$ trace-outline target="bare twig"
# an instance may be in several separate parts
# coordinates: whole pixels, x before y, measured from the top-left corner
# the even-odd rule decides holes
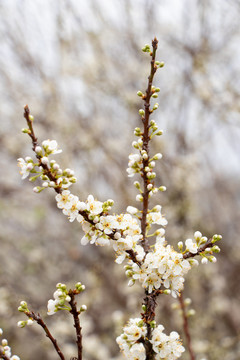
[[[182,294],[183,293],[181,293],[178,299],[181,307],[183,320],[183,327],[187,342],[187,347],[189,352],[190,358],[191,360],[195,360],[195,356],[192,349],[191,340],[190,332],[189,331],[188,320],[186,312],[184,300]]]
[[[73,315],[74,321],[74,325],[76,332],[77,340],[76,340],[78,351],[78,355],[77,360],[82,360],[82,335],[81,331],[82,329],[80,325],[79,314],[80,316],[80,311],[77,310],[77,304],[75,300],[75,296],[76,294],[74,291],[70,290],[69,293],[68,293],[71,298],[71,301],[70,299],[69,303],[71,307],[70,313]]]
[[[183,258],[185,259],[194,257],[200,254],[206,250],[206,248],[210,248],[214,246],[216,244],[211,241],[214,239],[210,238],[207,242],[199,247],[197,253],[185,252],[187,253],[183,254]]]
[[[25,313],[30,319],[34,319],[43,329],[45,332],[47,337],[49,338],[53,345],[60,358],[63,360],[65,360],[65,358],[57,343],[57,341],[52,335],[49,330],[47,326],[41,317],[40,314],[36,314],[32,311],[28,311],[30,312],[25,312]]]

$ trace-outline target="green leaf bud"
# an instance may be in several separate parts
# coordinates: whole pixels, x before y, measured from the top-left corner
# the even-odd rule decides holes
[[[145,45],[142,49],[143,52],[150,52],[150,45],[146,44]]]
[[[159,64],[159,68],[160,68],[164,67],[165,63],[164,62],[160,62]]]
[[[137,94],[140,98],[141,97],[143,96],[143,93],[140,91],[138,91]]]
[[[158,98],[158,94],[156,93],[155,93],[151,96],[154,98]]]
[[[142,305],[142,309],[145,313],[147,308],[145,304]]]
[[[155,92],[160,92],[160,88],[158,86],[156,89],[155,87]]]

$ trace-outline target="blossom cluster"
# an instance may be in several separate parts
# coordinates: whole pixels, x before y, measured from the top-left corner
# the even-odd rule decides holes
[[[20,357],[16,355],[12,355],[11,352],[11,348],[8,344],[8,343],[7,339],[2,339],[0,347],[0,360],[8,358],[11,360],[20,360]],[[3,332],[3,331],[0,327],[0,336],[2,336]]]
[[[126,326],[123,328],[123,332],[116,340],[121,350],[126,358],[130,360],[136,360],[134,359],[142,360],[146,360],[146,352],[145,348],[143,344],[147,339],[147,326],[140,317],[134,319],[130,319]],[[179,335],[176,331],[171,332],[169,336],[163,332],[164,328],[161,324],[157,326],[154,323],[154,327],[152,331],[152,336],[150,342],[155,353],[156,360],[165,359],[174,360],[180,357],[185,350],[181,343]]]
[[[199,230],[194,233],[194,239],[187,239],[185,242],[185,251],[183,251],[183,242],[179,241],[178,246],[179,250],[184,254],[184,253],[189,252],[192,254],[197,254],[199,250],[200,246],[201,246],[207,243],[208,239],[206,236],[202,236],[202,234]],[[215,256],[213,256],[213,253],[220,253],[220,248],[216,245],[214,245],[210,247],[206,247],[203,252],[202,250],[199,254],[202,258],[201,261],[202,264],[206,264],[209,262],[207,261],[215,263],[217,260]],[[212,236],[211,244],[213,244],[222,239],[222,236],[216,234]]]
[[[169,290],[173,297],[176,297],[183,288],[184,280],[184,276],[191,268],[190,261],[192,264],[192,260],[185,260],[182,254],[175,251],[171,246],[166,244],[163,237],[159,237],[159,239],[154,246],[154,250],[146,255],[143,262],[140,266],[132,261],[126,266],[126,275],[131,278],[129,284],[130,285],[134,284],[137,279],[141,283],[143,288],[147,289],[150,294],[154,289],[158,289],[162,286]]]
[[[42,182],[41,186],[36,186],[33,190],[38,193],[45,189],[49,187],[54,188],[68,189],[74,182],[75,184],[77,180],[74,175],[74,171],[68,168],[64,170],[61,169],[59,164],[54,160],[49,160],[48,156],[56,154],[63,152],[58,147],[57,140],[45,140],[42,142],[42,146],[35,146],[34,150],[38,159],[38,163],[34,163],[33,159],[29,156],[24,159],[19,157],[18,161],[18,165],[20,168],[20,173],[23,179],[27,178],[31,173],[30,181],[33,182],[40,178]]]
[[[142,248],[138,244],[139,240],[142,238],[140,225],[138,219],[134,217],[129,213],[117,215],[109,215],[108,212],[111,208],[114,202],[110,199],[105,202],[95,200],[93,196],[89,195],[86,202],[81,201],[68,190],[65,190],[56,196],[57,207],[61,209],[65,215],[67,215],[70,221],[77,219],[81,224],[85,234],[81,240],[82,245],[89,244],[87,243],[103,246],[110,245],[111,241],[113,242],[113,248],[117,254],[116,262],[121,264],[127,255],[126,251],[132,249],[138,254],[138,261],[142,260],[145,255]],[[129,212],[132,212],[133,207],[128,207]]]

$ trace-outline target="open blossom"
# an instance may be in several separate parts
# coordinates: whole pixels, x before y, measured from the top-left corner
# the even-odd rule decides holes
[[[192,254],[196,254],[198,251],[198,247],[196,242],[192,242],[194,241],[191,239],[187,239],[185,242],[186,250],[192,253]]]
[[[33,163],[32,162],[28,162],[23,159],[24,158],[20,158],[16,161],[18,161],[18,165],[20,168],[20,174],[22,175],[22,179],[24,179],[28,177],[30,172],[34,167]]]
[[[152,339],[149,341],[153,344],[153,349],[157,355],[156,354],[156,359],[164,359],[175,360],[180,357],[185,350],[180,340],[179,334],[175,331],[171,332],[169,336],[164,333],[163,334],[164,327],[161,325],[159,325],[153,330],[152,335]]]
[[[43,148],[48,155],[53,154],[57,154],[62,152],[62,150],[60,149],[58,149],[58,145],[56,140],[44,140],[42,143]]]
[[[156,224],[164,226],[167,225],[168,222],[167,221],[163,216],[161,213],[161,207],[159,204],[156,208],[157,211],[151,212],[147,214],[147,222],[151,224]]]
[[[87,199],[87,203],[86,210],[90,212],[90,214],[94,215],[98,215],[99,214],[103,211],[103,206],[102,208],[103,203],[99,201],[94,200],[94,197],[91,195],[89,195]]]

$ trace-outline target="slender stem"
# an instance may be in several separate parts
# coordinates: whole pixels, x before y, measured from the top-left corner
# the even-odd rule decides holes
[[[82,329],[80,325],[80,322],[79,317],[80,311],[77,310],[77,304],[75,300],[75,295],[74,291],[69,290],[69,297],[70,295],[71,299],[69,302],[69,303],[71,307],[70,313],[73,315],[74,321],[74,325],[76,332],[77,340],[76,340],[78,351],[78,360],[82,360],[82,335],[81,331]]]
[[[144,116],[142,116],[143,126],[144,124],[143,135],[142,139],[143,143],[142,150],[145,150],[148,156],[146,159],[143,159],[143,166],[141,175],[143,180],[143,194],[142,192],[143,200],[142,210],[141,227],[141,232],[143,237],[141,243],[146,253],[150,252],[149,251],[150,247],[147,237],[146,239],[147,216],[149,205],[149,195],[148,184],[151,183],[147,176],[145,169],[148,165],[149,159],[149,143],[150,139],[149,132],[149,119],[152,112],[150,108],[150,102],[152,94],[152,86],[154,75],[158,67],[155,64],[155,59],[158,42],[156,38],[152,42],[151,65],[150,76],[149,74],[147,87],[144,97],[143,95],[145,111]],[[146,309],[142,316],[147,325],[147,339],[144,344],[146,351],[146,360],[154,360],[155,357],[152,345],[150,342],[152,329],[150,323],[155,318],[156,298],[157,294],[153,293],[150,295],[146,289],[145,293],[144,304]]]
[[[187,253],[183,254],[183,258],[185,259],[194,257],[200,254],[204,251],[207,249],[205,248],[210,248],[214,246],[216,244],[212,242],[212,238],[209,238],[207,242],[199,247],[197,253],[185,252]]]
[[[150,101],[152,94],[152,84],[154,75],[157,69],[155,63],[155,59],[158,41],[156,38],[152,42],[153,52],[152,50],[151,69],[150,74],[148,78],[148,83],[145,96],[144,95],[144,100],[145,113],[142,119],[144,125],[143,138],[143,145],[142,150],[145,150],[149,155],[149,148],[148,146],[150,138],[149,135],[149,121],[150,115],[152,111],[150,108]],[[143,195],[143,205],[142,210],[141,227],[143,238],[141,242],[145,252],[149,252],[149,243],[146,237],[146,229],[147,223],[146,221],[148,209],[149,195],[149,191],[147,187],[150,182],[147,176],[145,169],[148,165],[148,158],[143,160],[143,166],[142,175],[144,187]]]
[[[49,330],[47,326],[44,322],[40,315],[41,314],[35,314],[34,312],[30,311],[29,312],[25,312],[25,313],[30,319],[34,319],[43,329],[45,332],[47,337],[49,338],[53,345],[60,358],[63,360],[65,360],[65,358],[57,343],[57,341],[52,335]]]
[[[185,307],[184,300],[182,294],[182,292],[179,297],[179,302],[181,307],[183,320],[183,324],[184,332],[186,337],[187,343],[187,347],[189,352],[190,358],[191,360],[195,360],[195,356],[192,349],[191,340],[190,332],[189,331],[188,320]]]

